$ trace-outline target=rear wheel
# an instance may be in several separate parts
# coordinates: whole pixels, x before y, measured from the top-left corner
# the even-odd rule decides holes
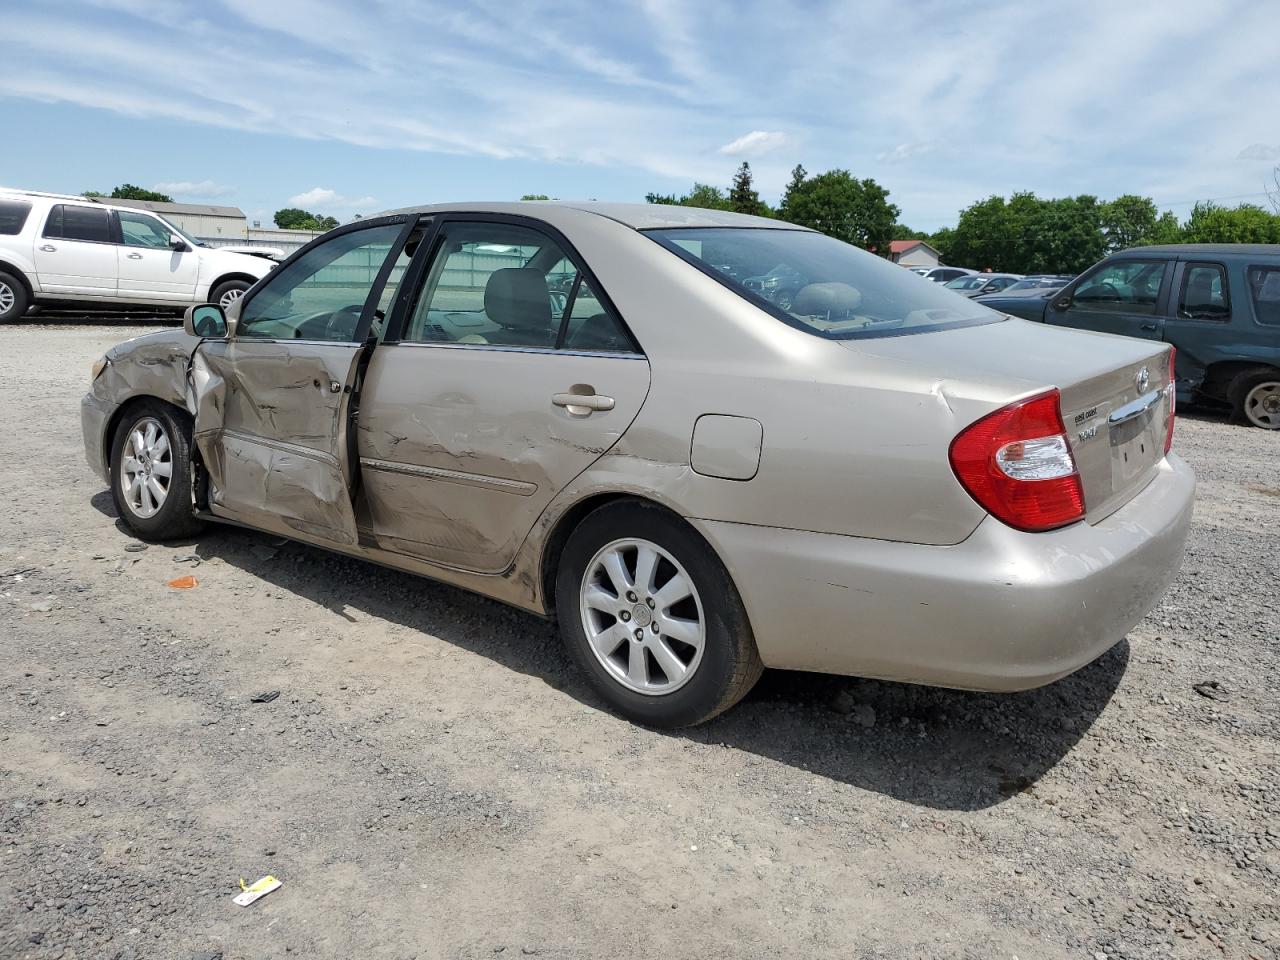
[[[711,549],[690,527],[658,507],[636,502],[616,502],[591,512],[571,535],[563,553],[557,579],[557,612],[565,645],[598,693],[616,710],[633,721],[657,727],[678,727],[698,724],[729,708],[751,689],[763,669],[743,606],[729,575]]]
[[[193,515],[191,481],[191,445],[189,424],[184,416],[168,405],[156,400],[147,400],[131,408],[120,422],[113,439],[111,462],[111,487],[114,501],[121,519],[140,539],[158,541],[187,537],[199,531],[202,525]]]
[[[8,273],[0,272],[0,323],[16,320],[22,317],[26,313],[29,303],[26,289],[20,280]]]
[[[219,305],[224,311],[241,298],[251,285],[248,281],[241,280],[229,280],[220,284],[211,291],[211,301]]]
[[[1239,373],[1232,381],[1228,391],[1228,397],[1237,415],[1252,425],[1265,429],[1280,430],[1280,370],[1266,367],[1261,367]]]

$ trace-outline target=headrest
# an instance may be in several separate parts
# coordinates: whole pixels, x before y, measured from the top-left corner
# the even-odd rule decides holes
[[[549,295],[543,273],[533,268],[505,268],[493,271],[487,282],[484,295],[484,310],[489,319],[505,328],[540,332],[549,330],[551,321],[551,308]]]
[[[821,282],[807,285],[800,290],[794,299],[791,312],[806,316],[844,316],[856,310],[860,304],[862,299],[860,291],[846,283],[838,282]]]

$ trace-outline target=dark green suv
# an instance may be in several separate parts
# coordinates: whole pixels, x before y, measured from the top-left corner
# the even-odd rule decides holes
[[[1064,288],[1035,298],[987,297],[980,302],[1000,312],[1047,323],[1168,342],[1177,348],[1176,369],[1178,400],[1201,399],[1230,404],[1247,422],[1268,429],[1280,429],[1280,245],[1207,244],[1139,247],[1114,254],[1086,271]]]

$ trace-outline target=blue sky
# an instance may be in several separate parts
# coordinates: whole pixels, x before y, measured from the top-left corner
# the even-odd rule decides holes
[[[557,0],[553,3],[402,0],[50,0],[8,3],[0,33],[0,184],[76,193],[129,181],[193,201],[236,205],[265,224],[281,206],[298,205],[342,218],[420,202],[516,198],[523,193],[620,200],[686,190],[696,180],[726,185],[739,161],[750,160],[763,196],[775,202],[796,162],[815,172],[841,166],[885,185],[907,224],[926,230],[954,222],[959,209],[984,196],[1027,188],[1045,195],[1144,193],[1184,217],[1197,198],[1259,201],[1280,156],[1280,77],[1274,4],[1255,0],[1118,0],[1072,2],[921,0],[784,3],[753,0]]]

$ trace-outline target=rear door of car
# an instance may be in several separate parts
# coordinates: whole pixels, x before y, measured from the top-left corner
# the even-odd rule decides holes
[[[370,533],[380,547],[440,564],[489,573],[504,570],[551,499],[617,442],[639,411],[649,390],[649,364],[587,266],[591,251],[575,251],[562,235],[529,218],[453,214],[439,219],[436,231],[420,252],[401,291],[385,342],[373,353],[363,385],[358,435],[362,485]],[[565,274],[574,276],[565,295]]]
[[[119,293],[122,298],[145,300],[194,301],[199,267],[199,255],[184,243],[183,249],[175,249],[170,242],[172,232],[168,226],[154,216],[138,211],[118,210],[115,214],[120,240],[117,250],[119,274]]]
[[[196,407],[194,435],[209,477],[209,508],[219,516],[288,535],[301,534],[328,544],[350,547],[358,542],[353,497],[359,482],[352,425],[360,404],[361,376],[397,282],[396,265],[418,221],[416,215],[400,215],[367,220],[324,236],[293,256],[238,306],[239,315],[230,339],[202,341],[193,356],[190,376]]]
[[[1085,273],[1052,300],[1045,312],[1045,323],[1111,333],[1143,339],[1162,340],[1174,262],[1169,258],[1116,257],[1104,261]]]
[[[33,256],[41,288],[44,292],[92,297],[115,297],[118,286],[118,269],[115,233],[109,210],[99,204],[54,204],[39,235],[35,238]]]
[[[1176,348],[1177,380],[1184,385],[1194,386],[1202,382],[1207,366],[1217,360],[1231,358],[1241,359],[1241,355],[1232,351],[1230,344],[1252,325],[1246,296],[1233,296],[1227,261],[1211,258],[1178,261],[1173,278],[1169,315],[1164,324],[1164,339]],[[1236,273],[1240,273],[1238,265],[1231,265]]]

